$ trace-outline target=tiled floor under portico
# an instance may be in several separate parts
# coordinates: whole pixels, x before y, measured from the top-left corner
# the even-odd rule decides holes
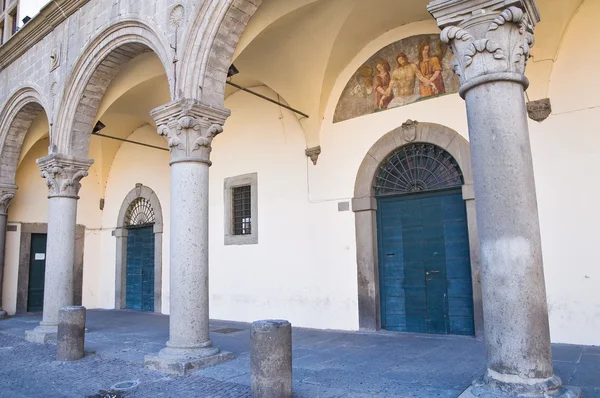
[[[137,380],[141,384],[126,396],[201,397],[249,397],[249,324],[211,320],[211,336],[216,345],[235,354],[233,361],[197,372],[182,379],[143,369],[143,355],[161,350],[168,338],[168,316],[125,311],[88,310],[86,350],[96,352],[77,362],[64,364],[54,362],[54,345],[48,344],[43,346],[23,341],[24,332],[40,322],[40,314],[14,317],[0,323],[0,396],[22,397],[53,396],[76,397],[91,396],[122,381]],[[483,342],[471,338],[448,336],[433,336],[393,333],[366,333],[294,329],[294,391],[296,397],[456,397],[477,377],[483,374],[485,367],[485,350]],[[600,347],[553,345],[555,371],[568,384],[582,386],[586,398],[600,397]]]

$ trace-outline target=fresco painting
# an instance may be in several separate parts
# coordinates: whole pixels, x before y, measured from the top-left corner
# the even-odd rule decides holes
[[[334,123],[405,105],[437,96],[458,92],[460,84],[458,78],[451,69],[451,64],[453,56],[448,47],[440,41],[438,35],[419,35],[403,39],[384,47],[363,64],[355,73],[346,86],[337,105],[334,117]]]

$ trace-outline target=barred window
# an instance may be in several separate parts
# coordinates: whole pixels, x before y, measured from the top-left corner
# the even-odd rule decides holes
[[[233,188],[232,197],[233,202],[232,206],[233,212],[233,229],[234,235],[250,235],[252,231],[251,219],[252,213],[252,200],[251,185],[236,187]]]
[[[258,244],[258,178],[257,173],[250,173],[248,174],[225,178],[224,183],[224,239],[225,245],[241,245]]]

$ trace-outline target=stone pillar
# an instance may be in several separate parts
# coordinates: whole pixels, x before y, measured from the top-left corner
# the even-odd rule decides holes
[[[251,388],[253,398],[292,398],[292,328],[290,322],[283,320],[265,320],[253,322],[251,330]]]
[[[69,306],[73,304],[73,276],[77,204],[81,179],[88,175],[88,170],[93,161],[89,159],[78,159],[71,157],[57,154],[53,154],[37,160],[38,165],[42,171],[41,175],[45,178],[49,189],[49,211],[43,310],[43,319],[39,326],[33,330],[26,331],[26,340],[42,343],[56,338],[59,309],[64,306]]]
[[[482,272],[482,294],[484,313],[484,333],[487,350],[487,372],[482,381],[466,392],[464,396],[514,396],[519,394],[533,397],[553,395],[576,396],[577,391],[563,389],[560,378],[554,375],[553,369],[536,194],[524,93],[529,84],[524,71],[534,42],[533,30],[540,17],[535,0],[438,0],[430,3],[428,9],[442,29],[441,40],[450,45],[455,56],[453,67],[461,82],[460,94],[466,101],[470,137]]]
[[[232,354],[223,352],[213,345],[209,335],[208,221],[209,207],[208,183],[210,162],[211,142],[216,135],[222,132],[222,126],[229,115],[229,111],[206,106],[190,100],[180,100],[155,109],[152,113],[160,135],[167,137],[171,153],[170,262],[170,306],[169,339],[165,348],[156,355],[146,357],[146,367],[180,374],[232,358]]]
[[[7,315],[2,306],[3,284],[4,267],[5,257],[6,229],[7,231],[7,218],[8,210],[11,201],[14,197],[17,186],[10,184],[0,184],[0,320],[5,319]]]
[[[86,314],[86,308],[82,306],[66,306],[59,309],[59,321],[57,337],[57,350],[56,361],[75,361],[84,357],[85,332]]]

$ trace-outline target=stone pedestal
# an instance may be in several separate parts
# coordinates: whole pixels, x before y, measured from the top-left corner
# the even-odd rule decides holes
[[[292,327],[288,321],[280,320],[266,320],[254,322],[251,329],[251,388],[253,398],[292,398]]]
[[[487,373],[463,396],[494,397],[526,396],[531,397],[560,396],[578,396],[578,390],[564,388],[560,379],[554,375],[552,359],[537,204],[524,92],[528,85],[524,72],[533,39],[533,29],[540,17],[534,0],[436,0],[428,7],[442,29],[441,40],[452,47],[455,57],[453,66],[461,81],[460,93],[466,102],[469,128],[481,258],[485,340],[487,349]]]
[[[86,308],[82,306],[66,306],[59,309],[59,320],[57,338],[57,353],[56,357],[57,361],[73,361],[78,360],[84,357],[85,328],[86,318]]]
[[[14,197],[17,186],[10,184],[4,184],[0,183],[0,320],[6,319],[7,315],[2,306],[2,300],[3,290],[2,292],[4,269],[6,233],[7,225],[7,215],[9,206],[11,201]]]
[[[73,277],[76,219],[78,194],[80,187],[80,180],[86,176],[89,168],[93,161],[88,159],[83,160],[65,156],[54,154],[37,161],[49,188],[49,212],[45,278],[43,312],[43,320],[37,328],[27,331],[25,335],[26,339],[33,342],[43,343],[51,339],[55,339],[58,326],[58,315],[60,307],[73,305]]]
[[[147,367],[176,374],[183,374],[201,367],[215,364],[233,358],[232,354],[222,352],[212,344],[209,335],[209,288],[208,265],[208,185],[211,145],[213,138],[222,131],[222,125],[230,113],[225,110],[211,108],[189,101],[183,100],[166,105],[153,111],[152,115],[156,121],[159,134],[167,137],[171,153],[171,218],[170,257],[170,308],[169,339],[165,348],[156,355],[146,356],[145,363]]]

